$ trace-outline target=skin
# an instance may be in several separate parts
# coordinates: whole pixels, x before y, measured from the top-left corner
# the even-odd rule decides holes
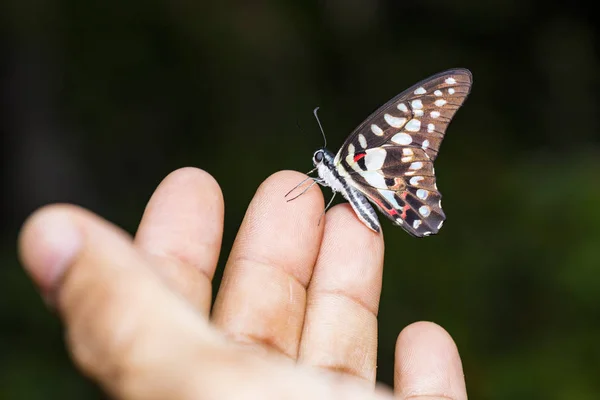
[[[163,180],[148,203],[135,238],[98,216],[73,205],[52,205],[41,208],[26,220],[19,238],[20,257],[25,268],[51,308],[55,310],[64,324],[68,348],[77,367],[101,386],[109,395],[122,399],[388,399],[467,399],[460,357],[452,339],[440,326],[427,322],[416,322],[399,333],[395,354],[395,390],[376,385],[377,314],[381,288],[384,246],[383,236],[373,233],[359,221],[347,203],[328,210],[325,223],[316,225],[325,204],[320,190],[315,187],[292,203],[286,203],[283,194],[306,176],[289,170],[273,174],[259,187],[246,213],[226,265],[223,280],[211,311],[211,283],[221,247],[224,207],[220,187],[210,175],[198,169],[186,168],[173,172]]]

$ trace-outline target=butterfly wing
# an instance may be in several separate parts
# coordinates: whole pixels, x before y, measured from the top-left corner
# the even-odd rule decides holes
[[[445,220],[440,201],[441,195],[437,188],[433,162],[438,154],[447,126],[468,95],[472,84],[472,75],[467,69],[453,69],[435,75],[420,82],[395,97],[368,117],[347,139],[336,156],[335,164],[342,175],[346,176],[349,183],[368,197],[387,217],[413,235],[419,237],[437,233]]]

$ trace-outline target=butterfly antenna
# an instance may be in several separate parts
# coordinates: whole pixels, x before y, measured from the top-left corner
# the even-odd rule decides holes
[[[323,136],[324,140],[324,149],[327,145],[327,140],[322,126],[317,114],[317,112],[319,109],[319,107],[316,107],[313,112],[314,115],[317,121]]]

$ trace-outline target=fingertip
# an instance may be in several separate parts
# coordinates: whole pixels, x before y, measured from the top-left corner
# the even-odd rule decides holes
[[[184,187],[190,190],[200,190],[203,192],[211,194],[222,201],[223,196],[219,185],[215,178],[211,174],[204,170],[193,167],[184,167],[173,171],[166,176],[159,185],[158,189],[163,188]]]
[[[76,213],[80,210],[75,206],[64,204],[55,204],[40,208],[27,218],[23,225],[18,238],[18,249],[19,257],[24,268],[41,290],[43,296],[47,299],[59,279],[80,251],[83,245],[83,233],[76,219]]]
[[[286,194],[301,182],[306,180],[307,176],[296,171],[284,170],[275,173],[266,178],[258,188],[247,210],[230,255],[231,260],[238,258],[249,258],[259,260],[265,263],[282,266],[293,264],[292,270],[300,269],[298,278],[303,282],[309,279],[322,237],[323,225],[318,223],[324,207],[323,194],[314,182],[306,182],[306,185],[313,185],[305,193],[294,199],[293,198],[304,191],[308,186],[300,185],[297,189],[299,193],[292,191],[291,195],[286,198]]]
[[[213,272],[218,256],[218,249],[221,244],[224,215],[224,203],[222,191],[218,183],[210,174],[203,170],[191,167],[186,167],[174,171],[167,175],[159,185],[147,205],[135,238],[136,244],[151,254],[172,256],[187,264],[195,266],[212,278]],[[207,255],[207,249],[217,249],[216,253]]]
[[[433,398],[466,399],[467,397],[461,359],[454,341],[447,331],[437,324],[430,322],[421,321],[412,324],[403,329],[398,338],[396,345],[395,388],[396,392],[401,394],[401,398],[416,396],[429,396]]]
[[[289,203],[293,197],[299,194],[310,185],[314,183],[313,181],[308,181],[302,186],[297,188],[286,197],[285,195],[294,187],[307,178],[306,174],[297,171],[289,170],[285,170],[272,173],[258,188],[257,195],[264,191],[268,193],[275,191],[276,192],[281,192],[281,197],[285,198]],[[293,201],[301,199],[307,203],[316,205],[324,205],[323,194],[316,183],[302,195]]]
[[[265,181],[266,182],[272,179],[273,178],[287,180],[287,179],[296,180],[299,178],[303,179],[307,177],[308,175],[304,173],[294,170],[281,170],[275,172],[268,177]]]
[[[198,212],[198,207],[208,207],[211,215],[222,224],[224,212],[224,200],[220,186],[213,176],[204,170],[192,167],[185,167],[176,170],[167,175],[158,186],[147,205],[143,216],[150,215],[152,223],[159,222],[159,224],[175,225],[171,220],[174,210],[186,218],[194,218]],[[140,231],[144,230],[144,217],[140,226]]]
[[[445,329],[436,323],[428,321],[418,321],[406,326],[400,333],[398,337],[397,347],[397,351],[400,344],[411,343],[417,340],[426,340],[422,339],[424,335],[427,340],[431,340],[448,344],[455,347],[453,339]]]
[[[316,183],[307,181],[294,190],[287,196],[285,195],[301,182],[306,179],[306,175],[296,171],[284,170],[270,175],[259,187],[247,211],[244,227],[253,231],[262,232],[268,230],[280,235],[291,234],[303,236],[307,235],[320,238],[324,225],[318,223],[324,207],[323,194]]]

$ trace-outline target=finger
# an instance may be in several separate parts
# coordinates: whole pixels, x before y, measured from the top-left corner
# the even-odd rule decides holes
[[[270,176],[259,188],[249,207],[232,249],[214,307],[213,316],[214,323],[240,342],[263,344],[291,358],[296,358],[304,318],[306,295],[305,289],[310,279],[319,248],[323,226],[317,224],[323,209],[323,198],[318,188],[313,188],[292,202],[287,203],[283,195],[306,176],[292,171],[283,171]]]
[[[49,206],[35,213],[24,225],[19,241],[21,258],[27,270],[39,286],[54,298],[67,329],[67,343],[76,362],[85,373],[99,383],[111,397],[131,400],[174,399],[292,399],[384,399],[384,393],[377,395],[350,381],[332,380],[289,365],[284,365],[266,357],[258,357],[228,344],[176,294],[167,288],[146,263],[147,259],[133,245],[129,237],[114,226],[83,210],[70,206]]]
[[[222,237],[224,208],[221,191],[215,180],[206,172],[193,168],[183,168],[173,172],[162,181],[148,203],[134,242],[142,249],[153,257],[154,263],[173,289],[183,295],[193,306],[207,315],[210,309],[212,288],[211,283],[218,260]]]
[[[408,326],[400,334],[396,345],[395,384],[396,396],[401,399],[454,400],[467,400],[467,395],[461,361],[457,348],[449,334],[442,328],[435,324],[427,322],[419,322]]]
[[[372,232],[360,222],[348,204],[334,206],[327,214],[324,236],[319,255],[308,291],[307,309],[303,331],[299,358],[303,363],[353,375],[370,382],[375,382],[377,353],[377,314],[381,289],[382,279],[384,244],[382,235]]]

